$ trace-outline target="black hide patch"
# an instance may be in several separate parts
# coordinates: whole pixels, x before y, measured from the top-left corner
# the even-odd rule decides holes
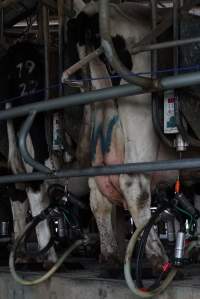
[[[141,189],[142,191],[141,190],[141,194],[137,199],[137,206],[139,210],[143,210],[147,203],[149,199],[149,194],[148,192]]]
[[[1,58],[1,64],[4,75],[3,79],[4,85],[0,90],[0,103],[1,105],[1,98],[4,102],[6,98],[9,103],[10,98],[13,107],[14,107],[40,101],[44,99],[44,70],[43,57],[40,53],[39,49],[36,45],[29,42],[23,42],[15,45],[8,50],[5,57]],[[42,163],[48,158],[48,150],[45,133],[45,121],[44,114],[40,112],[36,117],[34,122],[30,130],[30,134],[32,141],[36,160]],[[14,125],[16,133],[18,133],[25,119],[24,117],[14,119]],[[1,70],[1,76],[3,75]],[[37,185],[37,190],[38,188],[38,182]]]
[[[69,54],[73,64],[79,60],[77,50],[77,44],[80,46],[87,46],[93,49],[100,47],[101,43],[99,31],[99,16],[97,13],[92,16],[88,16],[86,13],[82,12],[76,18],[72,19],[68,22],[68,30],[67,34],[68,38],[68,42]],[[112,38],[115,49],[119,58],[126,67],[130,70],[132,69],[132,61],[131,56],[129,52],[126,47],[126,43],[122,35],[117,35]],[[108,71],[111,76],[116,76],[117,74],[112,68],[109,64],[104,54],[100,56],[100,57],[107,67]],[[112,85],[119,85],[121,78],[112,78]]]
[[[38,48],[34,45],[28,42],[24,43],[26,42],[17,44],[9,49],[7,53],[6,57],[3,57],[4,62],[3,63],[5,71],[5,85],[6,87],[0,95],[0,100],[10,99],[10,98],[15,100],[11,102],[13,107],[14,107],[40,101],[44,99],[44,72],[43,59],[39,53]],[[41,113],[37,115],[30,132],[35,154],[35,159],[40,162],[44,162],[48,157],[47,144],[45,136],[44,114]],[[18,132],[25,118],[18,118],[14,119],[15,132]],[[41,92],[34,93],[39,90]]]

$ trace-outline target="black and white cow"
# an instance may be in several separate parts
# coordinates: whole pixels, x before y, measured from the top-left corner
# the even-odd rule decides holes
[[[4,78],[5,86],[2,86],[3,92],[1,92],[1,97],[4,103],[6,102],[6,109],[12,107],[43,100],[44,98],[44,73],[43,60],[38,50],[37,46],[29,42],[25,42],[21,43],[18,43],[10,48],[2,59],[2,68],[1,69],[4,74]],[[15,238],[20,235],[26,224],[26,218],[29,207],[33,216],[36,215],[49,205],[48,199],[46,195],[46,188],[44,182],[33,182],[31,183],[17,184],[17,187],[26,191],[28,202],[25,197],[23,201],[11,201],[12,205],[13,218]],[[9,166],[14,174],[16,174],[33,171],[32,167],[24,162],[20,155],[18,147],[18,139],[17,137],[21,126],[26,118],[18,118],[16,119],[7,121],[8,149],[8,160]],[[34,158],[41,163],[45,163],[48,159],[49,155],[45,132],[45,118],[43,113],[37,115],[31,128],[27,143],[29,151]],[[39,224],[36,230],[39,246],[41,248],[45,247],[48,243],[51,237],[51,233],[46,220]],[[56,255],[54,250],[52,247],[48,254],[49,261],[54,262],[56,261]],[[34,93],[39,89],[40,93]]]
[[[44,62],[41,48],[30,42],[21,42],[11,47],[1,61],[2,61],[1,67],[3,82],[5,82],[1,89],[1,98],[7,109],[13,107],[44,100]],[[26,224],[26,215],[29,208],[33,217],[37,215],[49,205],[49,199],[47,195],[47,190],[50,182],[25,182],[22,184],[16,184],[17,188],[26,191],[27,197],[23,196],[20,200],[11,200],[13,217],[15,238],[21,234]],[[52,135],[46,136],[53,130],[45,130],[45,113],[41,113],[36,116],[27,139],[27,143],[28,151],[35,160],[53,169],[58,167],[58,156],[55,155],[55,152],[49,150],[49,144],[53,143]],[[7,121],[8,149],[8,160],[12,173],[16,174],[34,171],[31,166],[24,162],[19,152],[18,145],[18,132],[26,118],[22,117]],[[46,219],[37,226],[36,231],[38,242],[40,249],[44,248],[51,241],[51,232],[48,224]],[[78,196],[87,194],[88,190],[87,184],[87,180],[70,179],[68,183],[70,191]],[[53,246],[48,252],[47,257],[49,262],[56,262],[56,254]],[[66,180],[60,180],[60,184],[66,184]],[[48,125],[53,127],[53,121]],[[61,163],[63,167],[63,157]],[[2,104],[2,108],[4,109],[4,104]],[[70,139],[68,135],[67,141]]]
[[[167,148],[159,139],[155,132],[152,120],[151,103],[151,93],[146,94],[110,99],[105,102],[100,102],[86,107],[87,110],[85,124],[91,123],[91,127],[84,125],[86,136],[90,136],[91,160],[93,166],[108,165],[135,162],[141,162],[172,159],[177,157],[176,152]],[[166,172],[159,172],[149,175],[143,173],[103,176],[89,179],[90,192],[90,204],[98,226],[101,244],[101,254],[107,262],[120,258],[118,250],[118,246],[112,224],[112,202],[128,208],[136,226],[140,226],[151,217],[151,190],[161,181],[173,184],[178,175],[178,171],[170,171]],[[119,57],[129,70],[135,73],[151,72],[151,60],[150,53],[146,52],[131,55],[129,49],[130,41],[138,42],[151,32],[151,13],[141,5],[129,2],[125,2],[119,5],[110,4],[110,27],[112,39]],[[68,23],[68,31],[69,41],[73,54],[77,48],[80,59],[100,46],[100,38],[98,20],[98,2],[90,2],[81,9],[75,18]],[[120,79],[112,81],[109,74],[115,74],[102,55],[89,63],[90,77],[95,78],[106,78],[102,80],[91,80],[91,89],[96,90],[109,87],[116,84],[125,84],[124,80]],[[157,234],[152,229],[147,243],[146,252],[153,265],[158,267],[167,258]],[[86,153],[88,148],[83,146],[81,154],[84,158],[84,148]],[[69,79],[63,74],[63,83]],[[87,144],[84,138],[82,144]]]

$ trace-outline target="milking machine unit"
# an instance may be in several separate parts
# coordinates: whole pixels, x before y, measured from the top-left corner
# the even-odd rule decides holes
[[[152,216],[149,221],[137,229],[132,236],[127,249],[124,268],[126,280],[131,290],[140,297],[150,298],[162,292],[169,284],[175,276],[178,270],[189,264],[196,262],[195,256],[191,255],[192,250],[199,247],[199,237],[196,233],[197,221],[200,216],[200,211],[195,208],[185,194],[182,193],[181,188],[180,181],[177,179],[174,192],[168,190],[162,186],[157,191],[157,209],[152,214]],[[154,229],[158,228],[164,222],[170,223],[170,231],[168,231],[168,242],[163,242],[168,258],[163,264],[157,267],[158,274],[154,277],[155,281],[150,285],[144,286],[142,278],[144,259],[145,249],[150,231],[154,226]],[[135,264],[135,282],[133,282],[131,274],[131,257],[137,243],[136,261]],[[169,229],[169,224],[166,228]]]
[[[184,187],[184,183],[181,179],[180,175],[178,175],[174,188],[166,186],[158,186],[152,197],[156,204],[152,208],[152,215],[150,220],[135,231],[128,245],[126,253],[124,271],[127,284],[133,293],[143,298],[148,298],[156,296],[165,290],[175,276],[178,270],[190,264],[199,262],[197,257],[192,255],[192,251],[200,248],[200,238],[197,229],[197,222],[200,217],[200,211],[195,208],[192,202],[192,191]],[[189,118],[193,117],[192,113],[187,113],[187,109],[184,109],[184,101],[189,94],[184,91],[179,93],[175,90],[164,91],[163,127],[160,123],[158,108],[162,109],[156,101],[156,96],[153,95],[153,118],[156,130],[166,145],[176,149],[180,159],[182,159],[183,153],[191,146],[199,147],[198,134],[191,133],[191,122]],[[144,269],[142,265],[144,262],[145,249],[150,231],[153,226],[156,229],[168,256],[168,260],[159,266],[158,275],[156,275],[153,284],[145,286],[142,280],[142,276]],[[177,74],[180,61],[184,56],[186,64],[196,55],[192,56],[192,50],[188,51],[183,48],[181,55],[177,46],[173,53],[173,58],[174,74]],[[179,32],[178,15],[178,1],[174,0],[173,23],[173,28],[174,40],[180,39]],[[135,273],[135,283],[132,277],[132,266],[131,259],[135,248],[137,248],[136,252]],[[188,34],[188,26],[184,26]],[[199,26],[199,19],[195,24]],[[189,30],[191,35],[192,25]],[[154,60],[154,66],[157,65]],[[196,122],[196,127],[199,127]],[[187,35],[181,37],[185,38]]]
[[[65,261],[68,256],[75,250],[80,256],[80,248],[84,249],[84,253],[89,252],[88,249],[92,247],[98,243],[98,237],[94,234],[90,234],[86,228],[86,233],[81,225],[79,209],[82,211],[88,209],[79,198],[73,194],[66,188],[58,184],[52,184],[48,190],[48,195],[50,199],[50,206],[48,207],[30,221],[19,238],[16,241],[10,253],[9,264],[10,270],[12,275],[17,282],[24,285],[36,285],[46,280],[54,274],[57,270]],[[58,260],[52,268],[44,275],[40,278],[33,280],[26,280],[20,277],[16,271],[15,266],[15,261],[20,252],[23,256],[30,257],[43,257],[53,245],[56,250],[57,248]],[[36,226],[44,220],[48,221],[51,232],[51,238],[48,244],[43,249],[39,250],[30,251],[27,245],[29,238],[35,230]],[[63,252],[63,248],[66,249],[64,253],[60,255],[60,248]],[[68,247],[68,249],[64,248]]]

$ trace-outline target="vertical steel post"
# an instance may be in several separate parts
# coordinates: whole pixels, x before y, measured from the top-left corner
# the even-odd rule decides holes
[[[175,111],[176,123],[179,131],[176,135],[176,148],[180,153],[180,158],[181,156],[181,151],[185,150],[187,146],[187,132],[183,126],[179,110],[180,104],[179,98],[176,96],[175,101]],[[180,0],[173,0],[173,39],[175,40],[179,39],[179,16],[180,4]],[[179,64],[179,48],[177,45],[173,50],[173,57],[174,75],[176,75],[180,72],[178,70]],[[176,91],[175,90],[175,95],[176,95]]]
[[[42,9],[43,13],[43,25],[44,43],[44,49],[45,67],[45,99],[48,100],[49,96],[49,89],[50,85],[49,81],[49,10],[44,4]]]
[[[169,139],[164,135],[162,127],[160,122],[159,111],[158,101],[160,101],[160,99],[158,97],[157,93],[152,93],[152,118],[154,127],[159,137],[166,145],[166,146],[171,147],[173,146]],[[151,52],[151,65],[152,77],[153,79],[157,79],[157,73],[158,61],[158,49],[157,51],[156,49]],[[157,0],[150,0],[152,16],[152,28],[153,32],[156,28],[157,26]],[[153,41],[155,44],[157,40],[155,36]]]
[[[4,8],[1,8],[0,11],[0,37],[1,43],[3,43],[4,35]]]
[[[63,45],[64,35],[64,0],[58,0],[58,18],[59,22],[58,31],[58,56],[59,54],[58,60],[58,64],[59,82],[59,96],[61,96],[63,95],[63,91],[61,81],[61,79],[63,71],[63,51],[64,43]]]
[[[157,0],[151,0],[152,19],[152,28],[154,31],[157,25]],[[156,73],[157,69],[158,57],[158,50],[153,50],[151,54],[152,67],[151,67],[153,74],[153,78],[156,78],[157,77]],[[154,38],[153,42],[156,43],[156,36],[155,39]]]
[[[173,0],[173,39],[175,40],[179,39],[179,7],[179,0]],[[173,54],[173,61],[174,67],[175,69],[174,74],[178,74],[178,70],[179,60],[179,49],[178,47],[174,47]]]
[[[46,102],[49,98],[50,96],[50,79],[49,56],[49,10],[47,6],[45,5],[42,6],[42,10],[43,20],[42,18],[43,24],[43,33],[44,51],[45,67],[44,65],[45,71],[45,98]],[[45,130],[46,140],[48,145],[49,153],[51,149],[52,139],[52,125],[51,127],[52,122],[51,117],[49,113],[48,112],[45,116]]]

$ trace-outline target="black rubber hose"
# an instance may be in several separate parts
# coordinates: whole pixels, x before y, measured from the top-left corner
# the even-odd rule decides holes
[[[25,242],[25,246],[26,254],[31,257],[35,258],[36,257],[44,256],[54,244],[54,242],[53,238],[50,238],[50,239],[46,246],[41,249],[42,250],[38,250],[34,252],[32,252],[28,251],[26,244],[28,239],[28,236],[26,236],[24,242]],[[38,225],[36,224],[33,228],[32,226],[32,230]]]
[[[152,228],[160,214],[167,208],[171,207],[170,203],[168,206],[165,202],[165,205],[164,205],[157,209],[157,210],[151,218],[150,220],[145,227],[143,233],[142,237],[139,244],[138,253],[136,263],[136,284],[138,288],[144,288],[144,287],[141,276],[142,276],[142,259],[144,255],[146,245],[148,238],[148,236]],[[173,212],[175,216],[175,218],[179,221],[180,225],[182,231],[185,231],[184,227],[184,221],[180,214],[175,210]],[[152,285],[147,288],[150,290],[152,290],[158,287],[162,278],[162,276],[166,273],[161,272],[160,276],[158,278]]]
[[[42,213],[33,218],[32,222],[30,222],[30,225],[25,236],[24,237],[24,241],[26,245],[27,240],[31,233],[41,221],[43,221],[47,218],[49,213],[49,209],[47,208],[46,210],[41,212]],[[37,257],[45,255],[54,244],[53,238],[50,238],[50,239],[46,246],[40,250],[39,250],[35,252],[28,252],[27,248],[25,245],[26,253],[26,254],[32,257]]]
[[[178,98],[176,101],[175,110],[176,123],[179,131],[181,135],[186,142],[193,147],[199,148],[200,146],[200,141],[197,139],[191,136],[190,135],[187,131],[185,127],[184,128],[183,119],[181,106],[181,102]]]
[[[53,200],[58,198],[60,199],[61,197],[65,195],[65,186],[58,184],[53,184],[51,185],[50,185],[47,192],[50,199]],[[73,204],[77,206],[81,209],[87,210],[88,209],[85,204],[81,201],[81,198],[72,193],[73,192],[67,191],[67,193],[69,196],[69,201]],[[56,193],[57,191],[57,195]]]
[[[166,209],[166,206],[160,206],[162,207],[158,208],[145,227],[142,237],[139,243],[137,259],[136,260],[136,283],[137,287],[141,289],[142,288],[144,287],[142,280],[142,257],[143,257],[149,233],[156,220],[160,214],[161,213]]]

